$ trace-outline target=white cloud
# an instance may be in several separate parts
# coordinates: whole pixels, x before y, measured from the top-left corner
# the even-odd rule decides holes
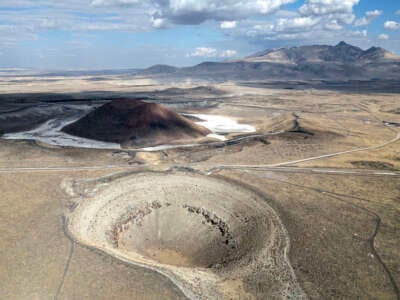
[[[400,9],[398,10],[397,10],[395,14],[398,15],[400,15]]]
[[[381,10],[374,10],[372,11],[368,11],[364,14],[366,14],[366,16],[371,17],[377,17],[382,15],[383,13],[383,11]]]
[[[187,55],[189,57],[193,57],[212,58],[218,58],[216,57],[224,58],[228,58],[233,57],[237,55],[237,52],[234,50],[228,50],[218,51],[217,49],[209,47],[197,47],[195,50]]]
[[[384,23],[384,27],[385,29],[396,30],[400,30],[400,24],[399,22],[391,21],[387,21]]]
[[[318,24],[321,20],[319,17],[315,18],[309,17],[296,17],[292,18],[280,18],[274,21],[264,22],[258,22],[255,24],[253,24],[251,28],[249,28],[245,31],[245,35],[249,37],[261,37],[263,36],[269,39],[279,35],[280,36],[286,35],[290,36],[290,39],[293,39],[293,36],[302,32],[311,31],[314,26]]]
[[[353,13],[353,6],[359,3],[359,0],[307,0],[304,5],[300,7],[300,13],[307,15],[319,15],[340,14]]]
[[[368,31],[366,30],[362,30],[361,33],[362,38],[363,37],[367,37],[368,35]]]
[[[237,24],[237,21],[224,21],[220,23],[220,28],[223,29],[229,29],[236,28]]]
[[[193,52],[187,55],[190,57],[216,57],[218,53],[216,49],[215,48],[205,47],[197,47],[194,52]]]
[[[220,12],[227,12],[238,11],[242,10],[249,11],[256,13],[266,14],[271,12],[279,8],[283,5],[290,3],[295,2],[295,0],[249,0],[245,1],[237,0],[204,0],[200,1],[196,0],[171,0],[167,2],[162,0],[155,0],[159,5],[167,7],[172,11],[176,13],[199,12],[213,12],[217,14]]]
[[[283,18],[275,20],[271,17],[270,20],[262,21],[254,20],[242,21],[240,28],[237,28],[232,34],[239,36],[243,36],[255,43],[263,43],[267,40],[276,47],[281,47],[282,45],[305,44],[327,44],[336,43],[341,40],[345,40],[351,43],[358,44],[367,43],[368,32],[365,30],[352,31],[351,28],[340,20],[336,19],[334,15],[330,16],[313,16],[303,17],[299,16],[291,18]]]
[[[337,31],[343,29],[343,26],[339,24],[337,20],[334,20],[330,21],[331,22],[325,24],[324,27],[326,29],[332,31]]]
[[[370,22],[366,17],[362,17],[362,18],[355,20],[355,21],[354,25],[357,26],[365,26],[369,24]]]
[[[297,17],[295,18],[288,19],[282,18],[278,19],[274,27],[275,31],[288,31],[300,29],[308,28],[313,26],[319,22],[319,18],[303,17]]]
[[[353,13],[353,7],[358,4],[360,0],[306,0],[304,4],[300,7],[299,12],[304,16],[323,16],[328,19],[335,20],[346,24],[350,24],[354,21],[355,17]]]
[[[258,20],[254,19],[241,21],[240,28],[235,29],[231,34],[239,36],[243,36],[255,43],[268,41],[279,46],[286,44],[292,45],[296,43],[302,44],[307,43],[311,44],[336,43],[340,40],[344,40],[357,44],[368,44],[368,30],[354,30],[352,24],[355,20],[354,7],[361,1],[357,0],[305,0],[303,5],[299,8],[298,13],[291,11],[290,14],[284,13],[288,17],[278,17],[278,13],[264,20]],[[366,11],[364,17],[367,21],[361,23],[370,23],[374,19],[382,15],[384,11],[378,10]]]
[[[378,39],[383,40],[388,40],[389,39],[389,35],[385,34],[380,34],[378,37]]]
[[[372,11],[368,11],[366,12],[364,17],[357,19],[354,24],[356,26],[365,26],[370,24],[375,19],[383,14],[383,11],[381,10],[374,10]]]
[[[225,50],[220,53],[220,57],[224,58],[228,58],[233,57],[237,55],[237,51],[233,50]]]
[[[164,26],[165,24],[165,19],[159,18],[155,18],[151,17],[152,26],[155,28],[160,28]]]
[[[298,15],[300,14],[296,11],[286,10],[278,10],[274,15],[275,17],[284,18],[292,18],[300,16]]]
[[[154,16],[169,19],[172,23],[181,24],[199,24],[207,20],[211,20],[224,21],[232,19],[245,19],[257,15],[265,15],[276,11],[283,5],[295,2],[298,0],[249,0],[245,1],[241,0],[171,0],[167,1],[163,0],[153,0],[154,6]]]
[[[140,2],[137,0],[92,0],[91,3],[92,6],[129,6],[138,4]]]
[[[355,31],[351,32],[351,35],[355,36],[366,37],[368,36],[368,34],[367,30],[362,30],[360,31]]]

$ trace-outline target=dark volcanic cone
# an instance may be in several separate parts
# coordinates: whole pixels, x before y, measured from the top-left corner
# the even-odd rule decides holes
[[[119,143],[125,146],[143,146],[156,145],[170,143],[179,139],[191,139],[205,136],[211,132],[204,127],[200,126],[169,109],[159,104],[153,103],[149,103],[138,100],[115,100],[100,107],[74,123],[65,126],[62,131],[73,135],[91,139],[104,141],[108,142]]]

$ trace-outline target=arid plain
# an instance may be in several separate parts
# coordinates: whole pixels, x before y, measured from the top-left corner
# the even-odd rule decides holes
[[[0,189],[1,197],[0,250],[0,295],[7,299],[181,299],[189,298],[250,299],[295,298],[328,299],[399,299],[400,271],[400,94],[322,89],[273,88],[273,85],[229,83],[213,84],[189,83],[163,84],[150,79],[125,76],[77,77],[52,77],[9,77],[1,79],[0,133],[9,133],[10,128],[30,129],[39,126],[32,120],[48,121],[49,115],[32,117],[31,108],[40,105],[51,108],[68,105],[101,105],[113,99],[133,98],[162,104],[181,114],[213,115],[224,116],[254,127],[256,132],[225,134],[226,140],[210,140],[151,151],[132,149],[98,149],[61,146],[33,140],[0,139]],[[126,209],[131,213],[116,212]]]

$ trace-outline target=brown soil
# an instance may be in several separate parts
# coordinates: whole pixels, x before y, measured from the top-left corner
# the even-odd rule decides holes
[[[356,167],[361,168],[366,168],[384,170],[396,170],[395,166],[393,164],[385,162],[379,161],[351,161],[351,164]]]

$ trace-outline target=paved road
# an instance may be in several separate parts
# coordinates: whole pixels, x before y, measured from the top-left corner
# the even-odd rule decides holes
[[[137,169],[138,167],[139,166],[119,165],[100,165],[96,166],[73,166],[51,167],[0,167],[0,173],[5,173],[28,172],[41,172],[56,171],[54,172],[63,171],[79,171],[96,170],[119,169]]]
[[[271,167],[267,166],[245,165],[220,165],[222,166],[212,167],[206,171],[210,174],[217,171],[225,169],[239,169],[261,171],[283,172],[298,173],[303,173],[326,174],[344,175],[367,176],[391,176],[400,177],[400,172],[389,171],[381,170],[357,169],[328,168],[318,168],[296,167]]]
[[[385,176],[399,176],[400,173],[388,171],[367,170],[324,168],[312,168],[286,167],[297,163],[328,158],[358,152],[378,149],[387,146],[400,140],[400,132],[398,132],[395,138],[382,144],[369,147],[360,148],[344,151],[323,155],[296,160],[283,162],[275,164],[261,165],[223,165],[211,166],[207,171],[210,173],[224,169],[255,169],[262,170],[291,172],[336,174],[349,175],[362,175]],[[0,167],[0,173],[31,172],[64,171],[78,171],[95,170],[118,169],[135,169],[139,166],[119,165],[99,165],[97,166],[73,166],[51,167]],[[192,167],[196,168],[195,164],[178,167]],[[204,169],[204,165],[196,165],[198,166]],[[259,136],[255,135],[253,138]]]
[[[329,168],[316,168],[294,167],[281,167],[249,165],[221,165],[219,166],[209,166],[208,173],[212,173],[224,169],[242,169],[266,171],[301,173],[333,174],[342,175],[374,176],[396,176],[400,177],[400,172],[384,171],[376,170]],[[73,172],[95,170],[133,170],[144,166],[114,165],[99,165],[97,166],[73,166],[51,167],[0,167],[0,173],[15,173],[46,172],[50,172],[73,171]],[[208,166],[200,165],[175,165],[174,168],[185,168],[190,167],[194,169],[203,169]],[[167,169],[167,164],[164,168]]]

